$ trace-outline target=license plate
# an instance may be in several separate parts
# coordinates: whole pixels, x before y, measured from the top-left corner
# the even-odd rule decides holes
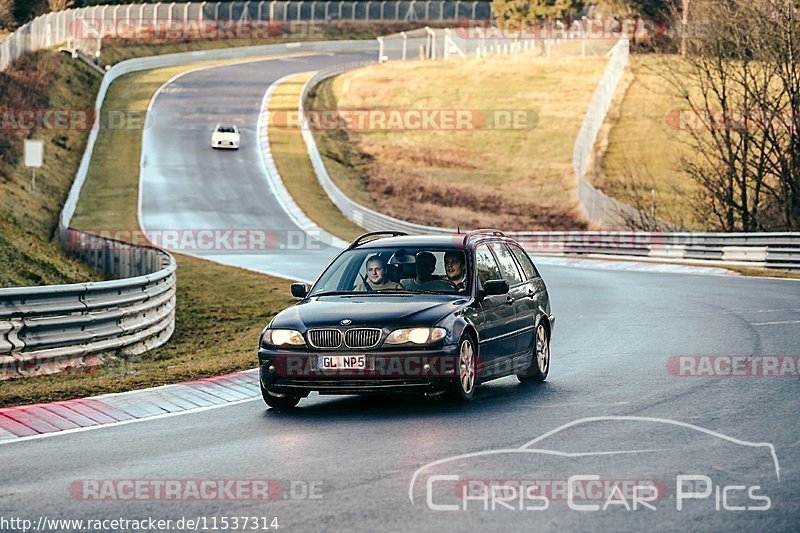
[[[353,370],[366,369],[366,356],[362,355],[343,355],[339,356],[318,356],[317,367],[322,370]]]

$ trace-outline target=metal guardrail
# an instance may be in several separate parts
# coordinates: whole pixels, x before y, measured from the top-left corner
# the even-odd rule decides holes
[[[72,229],[64,231],[65,246],[87,263],[107,274],[126,278],[108,281],[62,285],[8,288],[0,289],[0,379],[50,374],[76,369],[97,366],[110,357],[139,354],[165,343],[173,333],[175,313],[176,263],[170,254],[154,248],[123,243]]]
[[[683,263],[706,262],[723,265],[790,270],[800,270],[800,233],[793,232],[753,233],[715,233],[606,231],[602,232],[518,232],[513,235],[532,253],[551,255],[604,255],[625,256]]]
[[[672,233],[613,231],[592,232],[508,232],[509,235],[519,240],[530,253],[545,255],[609,255],[684,263],[707,262],[723,265],[792,270],[800,270],[800,233]],[[367,208],[353,201],[337,187],[328,173],[310,128],[302,128],[302,133],[313,168],[321,185],[332,201],[348,219],[369,231],[394,230],[425,234],[444,234],[455,233],[455,229],[446,229],[416,224],[390,217]],[[354,69],[366,66],[373,62],[345,64],[319,71],[306,83],[300,97],[299,108],[302,119],[306,98],[322,81]],[[617,82],[612,81],[602,94],[607,94]],[[579,158],[575,160],[584,165],[588,159]]]
[[[118,26],[128,28],[133,24],[142,26],[162,24],[174,27],[211,21],[233,21],[240,22],[265,21],[290,24],[300,22],[349,21],[436,21],[466,19],[491,19],[491,3],[487,1],[450,0],[332,1],[264,1],[232,2],[144,3],[119,5],[100,5],[66,10],[45,14],[22,26],[0,43],[0,70],[4,70],[23,53],[65,44],[69,39],[90,40],[102,27],[114,29]]]

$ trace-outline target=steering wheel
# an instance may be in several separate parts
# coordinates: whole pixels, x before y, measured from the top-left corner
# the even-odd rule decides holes
[[[457,284],[446,278],[439,280],[440,281],[446,282],[450,285],[452,286],[454,292],[458,292],[459,289],[458,288]]]

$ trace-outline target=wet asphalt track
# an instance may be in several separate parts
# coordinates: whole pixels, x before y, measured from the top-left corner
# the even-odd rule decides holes
[[[471,405],[456,405],[420,398],[309,397],[289,414],[267,410],[260,399],[208,411],[0,446],[0,517],[171,519],[221,516],[278,517],[281,531],[333,530],[386,531],[641,530],[793,530],[800,524],[800,428],[797,420],[800,380],[796,377],[675,377],[667,371],[668,358],[675,355],[745,355],[800,354],[800,282],[731,277],[592,270],[542,266],[557,318],[550,380],[541,386],[521,386],[513,377],[482,385]],[[318,68],[344,58],[324,57],[226,67],[185,75],[157,98],[152,113],[157,119],[146,132],[142,216],[146,227],[294,229],[269,194],[254,153],[255,115],[266,86],[289,72]],[[468,501],[467,510],[434,511],[426,504],[429,481],[434,505],[457,504],[458,483],[478,479],[538,480],[555,483],[573,476],[595,474],[606,480],[655,480],[662,490],[652,509],[640,506],[635,512],[620,505],[597,511],[572,511],[563,497],[551,492],[547,509],[537,500],[492,502]],[[279,479],[284,489],[275,501],[84,501],[69,489],[85,479],[255,479]],[[269,257],[224,255],[225,262],[247,261],[246,266],[313,278],[334,250],[323,247],[315,253],[276,249]],[[207,145],[212,123],[229,118],[243,121],[243,148],[237,153],[213,153]],[[708,475],[715,485],[708,499],[684,500],[682,512],[676,511],[676,477],[681,474]],[[545,433],[584,418],[614,416],[673,420],[697,427],[679,426],[656,420],[626,419],[587,421],[554,433],[529,447],[541,452],[512,451]],[[764,500],[747,501],[746,489],[758,485],[753,494],[771,498],[768,511],[724,510],[722,496],[728,506],[764,505]],[[421,471],[410,488],[416,470],[433,461],[484,450],[509,451],[454,460]],[[322,498],[304,498],[302,486],[314,485]],[[780,471],[766,446],[749,446],[743,442],[773,444]],[[458,482],[431,476],[458,476]]]

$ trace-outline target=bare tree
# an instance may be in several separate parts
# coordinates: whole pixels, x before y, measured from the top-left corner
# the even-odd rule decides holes
[[[585,2],[582,0],[492,0],[492,10],[495,17],[501,20],[505,19],[516,20],[533,20],[543,18],[559,18],[580,12],[584,7]]]
[[[798,0],[733,0],[726,2],[711,0],[693,0],[691,20],[695,27],[685,36],[686,57],[680,61],[668,57],[664,62],[664,75],[673,86],[695,120],[695,127],[688,129],[688,140],[693,156],[683,160],[683,168],[705,191],[704,213],[725,231],[750,231],[800,228],[798,177],[800,166],[798,153],[797,110],[800,103],[800,71],[797,60],[799,51]],[[698,21],[708,22],[698,31]]]
[[[74,4],[74,0],[47,0],[49,6],[51,11],[55,12],[56,11],[61,11],[70,7]]]
[[[681,56],[686,56],[686,39],[689,20],[689,0],[682,0],[681,9],[681,25],[680,48]]]
[[[762,18],[756,21],[760,27],[753,39],[760,61],[769,66],[770,84],[774,88],[772,96],[763,102],[765,121],[764,127],[770,144],[775,148],[769,158],[770,172],[776,176],[776,183],[770,182],[766,190],[773,212],[781,221],[780,225],[788,229],[800,229],[800,0],[766,0],[765,9],[761,12]]]
[[[16,21],[14,17],[14,4],[13,0],[0,0],[0,28],[10,30],[16,28]]]

